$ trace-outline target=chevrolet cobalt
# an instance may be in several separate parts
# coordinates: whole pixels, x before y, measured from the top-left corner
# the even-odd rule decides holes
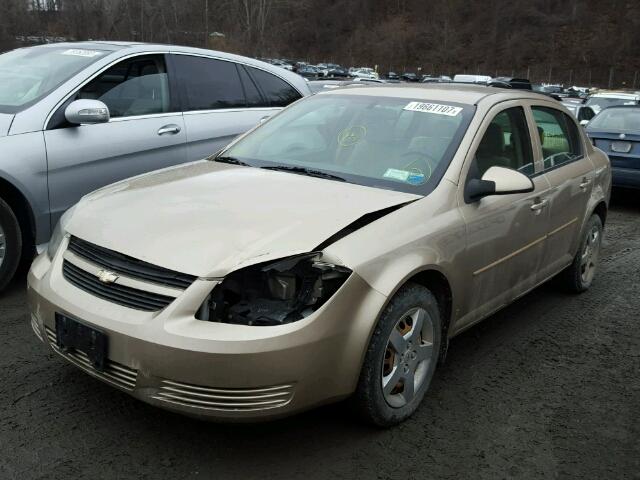
[[[557,102],[535,93],[466,85],[428,84],[336,89],[298,101],[243,136],[210,159],[154,172],[116,183],[87,195],[62,217],[46,250],[34,261],[28,278],[32,328],[46,347],[94,377],[149,403],[193,416],[230,421],[249,421],[283,416],[348,397],[367,421],[380,426],[394,425],[410,416],[420,405],[451,338],[554,276],[570,292],[586,291],[594,279],[610,193],[611,175],[608,157],[590,143],[572,116]]]

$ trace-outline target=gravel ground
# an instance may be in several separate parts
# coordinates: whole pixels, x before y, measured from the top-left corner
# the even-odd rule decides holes
[[[334,405],[278,422],[253,425],[221,425],[199,422],[150,407],[106,386],[45,351],[30,330],[26,306],[24,273],[0,299],[0,479],[105,478],[157,479],[162,478],[322,479],[331,478],[436,478],[440,479],[563,478],[640,479],[640,247],[640,204],[638,193],[617,194],[608,221],[601,268],[591,291],[575,297],[556,292],[552,284],[542,286],[513,305],[453,340],[447,362],[438,372],[422,407],[407,423],[389,430],[376,430],[357,423],[343,405]]]

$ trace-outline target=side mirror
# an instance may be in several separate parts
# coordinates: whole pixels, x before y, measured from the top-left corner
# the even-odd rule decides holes
[[[581,126],[586,127],[588,125],[589,121],[590,120],[584,119],[579,122],[579,123]]]
[[[480,180],[476,179],[471,179],[466,186],[465,197],[471,201],[476,201],[486,196],[497,195],[504,195],[530,192],[534,190],[534,185],[531,179],[522,173],[512,169],[503,167],[493,166],[486,171]]]
[[[103,102],[96,100],[83,99],[79,100],[75,100],[66,107],[65,112],[65,117],[68,122],[72,124],[92,124],[105,123],[109,121],[110,115],[108,107]]]

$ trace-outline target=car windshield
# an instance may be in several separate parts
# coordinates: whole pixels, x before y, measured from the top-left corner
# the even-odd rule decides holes
[[[640,108],[626,108],[610,108],[601,112],[592,119],[588,127],[589,130],[606,130],[617,131],[640,132]]]
[[[319,94],[294,104],[222,152],[215,160],[237,162],[257,167],[286,169],[300,174],[306,169],[315,173],[322,172],[352,183],[424,195],[428,194],[438,183],[454,154],[475,110],[474,106],[448,102],[347,94]]]
[[[74,75],[109,52],[98,50],[77,49],[66,47],[54,47],[40,48],[36,47],[16,50],[0,55],[0,113],[15,113],[33,104]]]
[[[599,97],[591,97],[587,100],[586,105],[592,108],[596,113],[604,109],[612,106],[623,105],[632,105],[638,103],[631,98]]]

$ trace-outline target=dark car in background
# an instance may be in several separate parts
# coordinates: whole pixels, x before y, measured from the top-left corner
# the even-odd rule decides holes
[[[596,115],[587,126],[586,131],[593,144],[607,154],[611,161],[613,177],[613,186],[640,189],[640,105],[626,105],[606,108]]]
[[[408,82],[416,82],[420,81],[420,77],[415,73],[411,72],[405,72],[401,75],[401,79]]]
[[[395,72],[391,71],[387,73],[385,77],[389,80],[400,80],[400,76]]]
[[[350,76],[348,70],[340,65],[336,64],[328,63],[326,70],[326,76],[336,78],[346,78]]]
[[[516,89],[529,90],[533,90],[531,82],[527,79],[511,77],[494,77],[489,83],[490,86],[495,86]]]
[[[301,76],[306,78],[313,79],[317,79],[320,75],[320,70],[316,66],[310,65],[302,65],[297,68],[296,73]]]

